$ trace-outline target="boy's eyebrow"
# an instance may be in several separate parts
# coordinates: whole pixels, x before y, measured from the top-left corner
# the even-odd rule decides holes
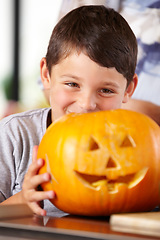
[[[81,78],[77,76],[72,74],[65,74],[60,76],[63,77],[61,78],[66,77],[72,78],[78,80]]]
[[[105,82],[104,84],[105,86],[114,87],[118,88],[119,86],[117,82]]]

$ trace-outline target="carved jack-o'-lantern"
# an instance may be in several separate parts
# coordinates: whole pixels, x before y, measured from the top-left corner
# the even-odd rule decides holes
[[[145,211],[153,209],[160,201],[159,185],[160,181],[160,131],[159,127],[153,120],[142,114],[126,110],[101,111],[93,113],[79,114],[72,114],[66,115],[51,125],[47,130],[40,144],[37,157],[45,159],[45,166],[40,170],[40,174],[48,171],[52,177],[51,181],[42,185],[43,190],[49,190],[53,189],[56,193],[56,198],[52,200],[52,203],[63,211],[73,214],[93,216],[94,215],[109,215],[113,213],[124,212]]]

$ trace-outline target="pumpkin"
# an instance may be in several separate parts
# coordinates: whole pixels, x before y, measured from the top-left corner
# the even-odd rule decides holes
[[[57,207],[62,210],[71,214],[91,216],[100,216],[109,215],[113,213],[147,211],[152,210],[160,201],[160,128],[153,120],[143,114],[126,110],[119,109],[113,110],[79,114],[72,113],[64,116],[50,125],[42,139],[38,151],[38,158],[43,158],[46,164],[40,169],[39,174],[47,172],[51,173],[51,181],[41,185],[44,190],[54,190],[56,194],[56,198],[50,201]]]

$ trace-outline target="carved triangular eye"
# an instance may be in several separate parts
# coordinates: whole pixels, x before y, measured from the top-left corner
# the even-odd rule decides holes
[[[89,144],[88,149],[89,151],[93,151],[99,149],[99,146],[95,139],[91,136],[89,140]]]
[[[130,135],[129,135],[125,136],[125,137],[120,146],[121,147],[136,147],[136,145],[133,139]]]
[[[110,157],[108,160],[106,167],[107,168],[116,168],[117,166],[114,160]]]

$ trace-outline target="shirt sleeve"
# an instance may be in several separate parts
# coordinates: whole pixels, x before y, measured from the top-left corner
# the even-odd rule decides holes
[[[0,123],[0,169],[0,202],[4,201],[6,199],[12,195],[13,187],[14,189],[14,184],[16,176],[15,156],[16,148],[15,139],[14,135],[13,130],[11,131],[10,132],[11,128],[7,122],[6,118],[5,120],[4,118]]]
[[[32,151],[34,138],[28,134],[28,129],[19,119],[15,119],[11,117],[8,117],[0,121],[0,179],[0,203],[21,190],[24,177],[29,165],[32,160]],[[34,131],[33,134],[34,136]]]

